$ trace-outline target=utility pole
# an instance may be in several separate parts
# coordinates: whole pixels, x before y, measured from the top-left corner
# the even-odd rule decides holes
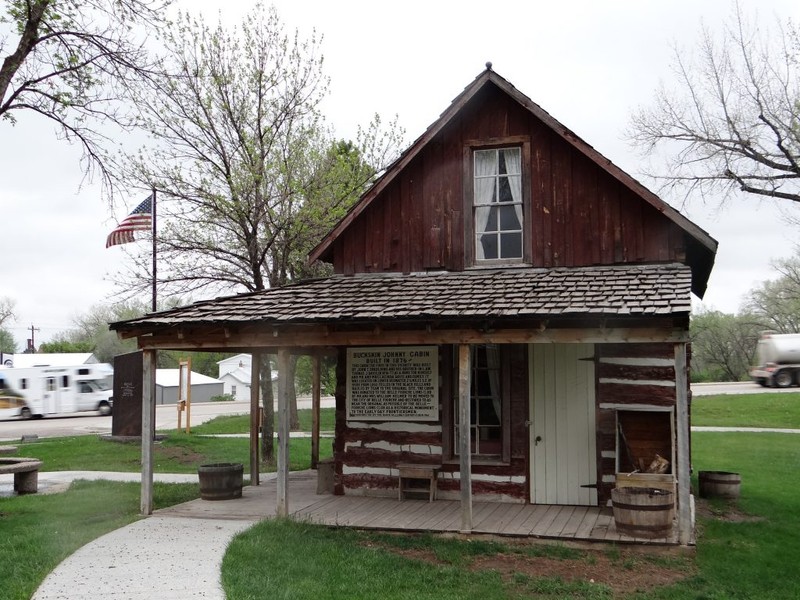
[[[29,329],[31,333],[31,337],[28,341],[28,350],[31,354],[36,352],[35,345],[35,332],[40,331],[40,328],[35,328],[32,323]]]

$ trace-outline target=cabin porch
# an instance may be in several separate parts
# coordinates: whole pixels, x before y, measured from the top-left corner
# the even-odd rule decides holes
[[[290,473],[288,484],[288,513],[294,519],[331,526],[408,532],[460,533],[461,506],[459,501],[443,500],[399,500],[395,498],[316,494],[317,474],[313,471]],[[633,538],[617,532],[611,508],[578,506],[538,505],[474,501],[472,535],[492,535],[544,539],[563,542],[596,542],[634,544],[678,545],[676,525],[670,538],[648,539]],[[272,476],[263,477],[260,486],[246,486],[240,499],[220,501],[197,500],[157,511],[158,515],[244,520],[258,520],[275,517],[277,502],[276,479]]]

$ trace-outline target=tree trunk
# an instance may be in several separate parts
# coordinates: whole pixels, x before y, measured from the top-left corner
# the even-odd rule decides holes
[[[297,398],[295,380],[298,355],[292,355],[288,361],[289,369],[289,373],[287,373],[288,381],[290,382],[289,389],[290,424],[290,431],[299,431],[300,427],[298,413]]]
[[[261,420],[262,439],[261,437],[262,460],[266,463],[273,463],[275,459],[274,440],[274,394],[272,382],[271,355],[264,354],[262,357],[260,382],[261,386],[262,409]]]

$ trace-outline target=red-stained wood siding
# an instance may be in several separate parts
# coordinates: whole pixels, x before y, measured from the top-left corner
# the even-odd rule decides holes
[[[465,237],[465,219],[473,217],[465,201],[465,186],[473,186],[469,171],[464,165],[466,143],[521,135],[529,140],[531,149],[528,164],[531,207],[526,219],[531,243],[531,263],[538,267],[563,267],[621,263],[686,261],[685,234],[679,227],[577,150],[508,96],[491,85],[479,92],[411,161],[332,244],[334,267],[337,273],[382,272],[410,272],[430,270],[463,270],[471,253],[465,245],[473,242]]]

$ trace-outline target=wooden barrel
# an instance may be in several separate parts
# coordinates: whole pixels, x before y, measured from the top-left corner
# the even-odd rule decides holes
[[[201,498],[205,500],[227,500],[241,497],[243,484],[243,463],[214,463],[199,466],[198,471]]]
[[[738,473],[719,471],[699,471],[699,493],[702,498],[714,498],[737,499],[740,494],[741,478]]]
[[[616,527],[618,532],[629,536],[641,538],[664,538],[670,536],[673,525],[675,502],[674,492],[651,488],[624,487],[612,489],[612,506]]]

